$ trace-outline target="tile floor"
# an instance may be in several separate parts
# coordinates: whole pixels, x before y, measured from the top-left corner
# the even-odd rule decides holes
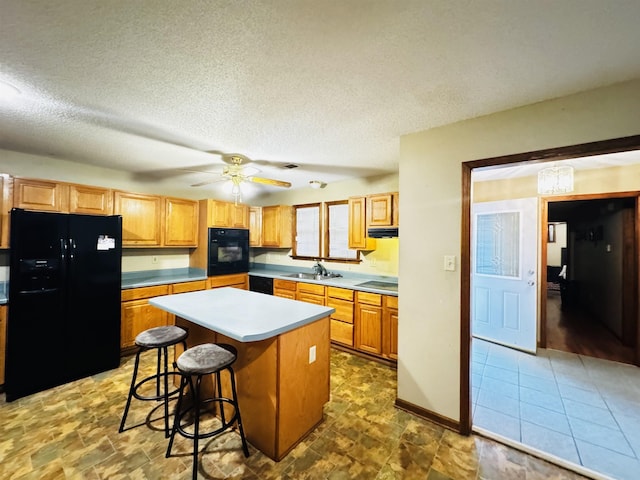
[[[539,349],[536,356],[517,351],[477,339],[472,340],[472,402],[474,426],[490,431],[616,479],[632,480],[640,478],[640,367],[553,350]]]
[[[246,460],[240,451],[239,436],[235,432],[227,433],[207,443],[205,453],[201,454],[199,479],[347,479],[494,480],[518,478],[524,480],[563,479],[575,480],[583,477],[539,459],[477,435],[464,437],[393,407],[396,394],[396,370],[340,351],[331,351],[331,401],[326,405],[324,422],[280,462],[275,463],[250,446],[251,456]],[[191,479],[190,441],[177,437],[172,458],[164,458],[166,443],[158,421],[117,433],[133,364],[130,357],[124,359],[120,368],[8,403],[0,395],[0,478],[25,480],[80,479]],[[144,421],[151,407],[148,402],[133,404],[130,422]],[[146,356],[144,372],[153,367],[153,356]]]

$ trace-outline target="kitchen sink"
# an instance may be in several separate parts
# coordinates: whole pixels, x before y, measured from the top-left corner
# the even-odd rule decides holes
[[[336,274],[330,273],[326,275],[314,274],[316,273],[297,272],[299,273],[295,273],[284,275],[283,276],[291,278],[305,279],[316,280],[324,280],[332,278],[341,277],[341,274]]]
[[[309,279],[316,279],[316,277],[318,277],[317,279],[322,279],[322,276],[320,275],[315,274],[311,273],[294,273],[285,275],[284,276],[292,278]]]

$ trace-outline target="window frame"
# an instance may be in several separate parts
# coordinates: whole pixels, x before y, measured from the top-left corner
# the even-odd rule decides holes
[[[319,261],[327,261],[339,263],[349,263],[354,264],[362,262],[360,250],[356,249],[356,258],[329,257],[329,207],[343,204],[348,206],[348,199],[324,202],[317,202],[293,205],[293,242],[291,258],[293,259]],[[297,254],[297,208],[309,208],[318,206],[319,210],[319,243],[320,247],[319,256],[302,256]]]

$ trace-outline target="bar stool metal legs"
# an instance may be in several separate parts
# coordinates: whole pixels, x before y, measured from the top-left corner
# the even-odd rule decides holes
[[[133,398],[143,401],[163,401],[164,407],[165,438],[169,438],[169,409],[168,402],[170,398],[179,392],[179,388],[169,391],[169,377],[180,374],[176,372],[170,372],[168,368],[168,347],[181,343],[186,351],[186,341],[187,333],[184,329],[173,326],[151,328],[141,333],[136,337],[135,343],[139,348],[136,354],[133,373],[127,400],[118,432],[124,432],[126,421]],[[156,373],[138,381],[138,373],[141,354],[152,349],[157,349],[157,364]],[[140,393],[143,386],[154,380],[156,384],[155,395],[144,395]]]
[[[193,468],[192,479],[197,479],[198,459],[198,446],[199,440],[215,436],[232,427],[236,423],[241,439],[244,456],[249,457],[249,452],[244,433],[237,397],[235,375],[231,365],[235,361],[237,353],[233,346],[221,344],[202,344],[185,351],[178,359],[176,365],[182,376],[177,405],[175,412],[174,422],[166,454],[167,459],[170,455],[176,433],[193,440]],[[212,431],[200,432],[200,415],[202,408],[211,403],[216,403],[220,418],[221,426]],[[216,392],[212,398],[201,399],[201,386],[203,375],[214,374],[216,379]],[[224,369],[229,372],[231,391],[231,398],[223,397],[222,390],[221,373]],[[193,412],[193,433],[187,432],[181,422],[189,412]],[[192,397],[192,404],[184,409],[185,397],[185,388],[188,384]],[[224,411],[224,405],[232,405],[234,414],[228,420]]]

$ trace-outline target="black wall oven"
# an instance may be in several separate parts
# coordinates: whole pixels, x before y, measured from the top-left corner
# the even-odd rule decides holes
[[[235,273],[249,272],[249,230],[245,229],[209,228],[208,237],[208,265],[207,272],[208,276],[212,276]]]

